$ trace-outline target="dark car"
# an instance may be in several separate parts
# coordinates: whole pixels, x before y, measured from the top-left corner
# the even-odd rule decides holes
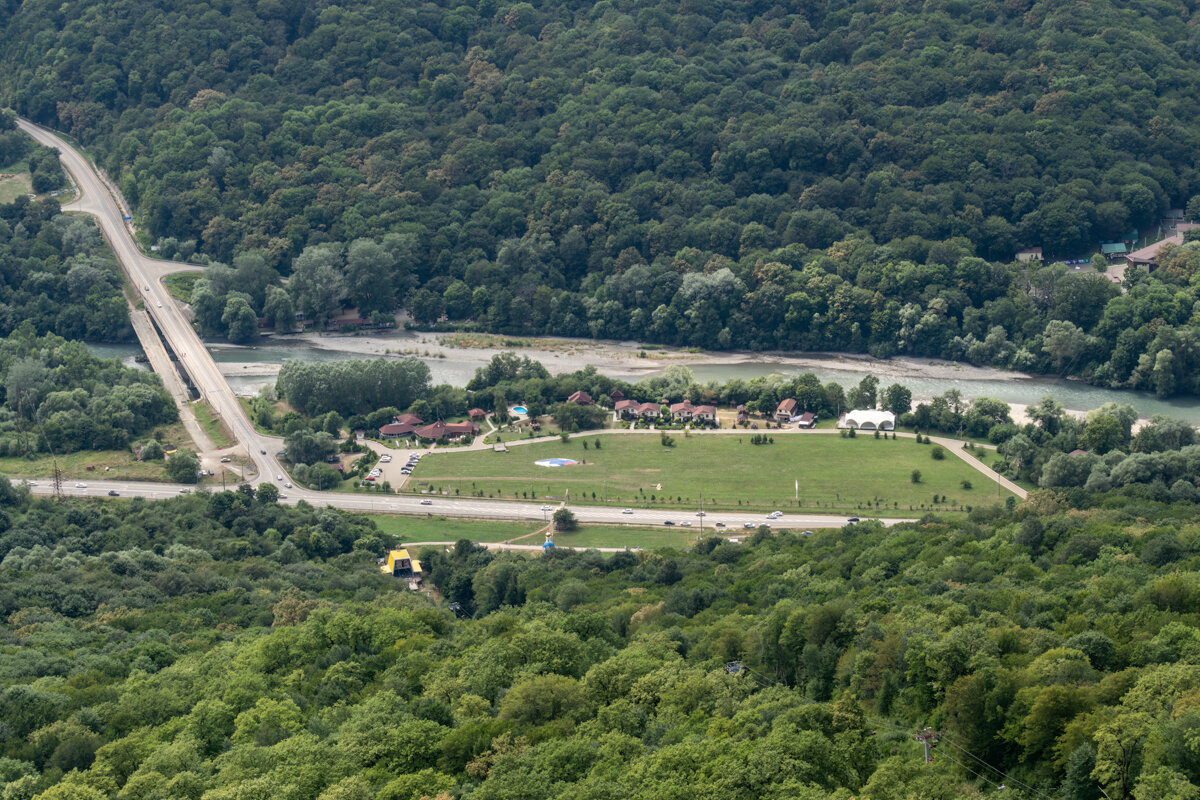
[[[847,519],[848,523],[857,523],[861,520],[857,517],[852,517]]]
[[[107,494],[111,497],[118,497],[120,496],[119,492],[118,492],[114,490],[110,490]]]
[[[665,520],[663,524],[667,526],[671,526],[675,524],[674,521],[670,520]]]

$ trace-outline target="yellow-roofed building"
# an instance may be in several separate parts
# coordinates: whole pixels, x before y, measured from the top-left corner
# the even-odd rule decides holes
[[[419,577],[422,571],[422,567],[418,559],[411,558],[406,548],[390,550],[386,558],[380,560],[380,570],[385,574],[413,579]]]
[[[385,563],[380,566],[381,571],[385,573],[394,575],[412,570],[413,564],[407,549],[393,549],[388,554]]]

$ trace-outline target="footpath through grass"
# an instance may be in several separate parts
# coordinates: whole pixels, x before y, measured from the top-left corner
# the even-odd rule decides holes
[[[933,508],[941,510],[1001,502],[1009,493],[948,451],[940,461],[931,457],[933,446],[906,439],[875,439],[867,434],[850,439],[828,434],[775,434],[773,444],[750,445],[751,435],[691,435],[673,431],[674,447],[663,447],[657,433],[610,435],[511,447],[508,453],[436,451],[422,461],[406,488],[413,493],[431,487],[459,496],[529,499],[557,498],[569,493],[573,503],[695,509],[703,493],[705,508],[735,510],[740,508],[827,511],[867,511],[880,515],[904,516]],[[575,459],[580,464],[563,467],[538,467],[534,461],[551,458]],[[920,483],[912,482],[913,470],[921,471]]]

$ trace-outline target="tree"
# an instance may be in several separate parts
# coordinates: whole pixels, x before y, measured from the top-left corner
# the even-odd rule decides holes
[[[326,245],[307,247],[295,260],[288,288],[296,307],[318,326],[323,325],[340,309],[342,300],[347,294],[347,286],[341,271],[341,255],[338,248]]]
[[[911,410],[912,393],[907,387],[899,384],[892,384],[885,389],[882,405],[882,407],[898,416],[907,413]]]
[[[1052,320],[1047,323],[1043,336],[1043,349],[1051,358],[1057,370],[1065,373],[1089,347],[1091,341],[1085,332],[1068,320]]]
[[[256,499],[261,503],[266,504],[272,504],[278,502],[280,492],[277,486],[272,483],[264,481],[258,485],[255,494]]]
[[[871,375],[867,375],[854,387],[847,394],[847,402],[851,407],[859,409],[872,409],[876,407],[878,379]],[[911,394],[909,400],[911,401]]]
[[[225,327],[230,341],[239,344],[247,344],[258,339],[258,319],[246,298],[238,295],[228,297],[222,317],[222,323]]]
[[[167,475],[173,482],[193,484],[197,483],[200,464],[198,457],[194,452],[180,449],[170,456],[167,463]]]
[[[916,484],[921,482],[922,478],[922,474],[920,470],[914,469],[911,473],[910,477],[912,483]]]
[[[572,531],[576,529],[578,525],[575,515],[568,508],[562,507],[555,511],[553,515],[553,523],[555,531],[564,532]]]

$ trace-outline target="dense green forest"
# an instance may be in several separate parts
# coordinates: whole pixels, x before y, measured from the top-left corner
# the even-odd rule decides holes
[[[683,3],[331,2],[190,3],[164,8],[144,0],[6,0],[0,38],[0,101],[83,142],[116,177],[164,256],[259,259],[245,289],[220,276],[197,295],[201,330],[243,341],[254,337],[250,311],[290,330],[297,310],[319,324],[346,305],[368,320],[401,304],[423,325],[440,319],[505,332],[640,339],[711,348],[835,350],[948,357],[1005,367],[1076,375],[1100,385],[1195,395],[1200,372],[1192,316],[1197,254],[1186,246],[1172,268],[1130,280],[1124,295],[1102,278],[1004,265],[1021,245],[1042,245],[1050,255],[1087,255],[1100,240],[1153,229],[1162,212],[1199,194],[1200,108],[1194,99],[1199,48],[1183,1],[1062,4],[1051,0],[901,4],[851,0],[790,4],[688,0]],[[262,284],[271,271],[297,275],[286,290]]]
[[[463,620],[376,570],[375,559],[391,542],[368,521],[331,509],[279,507],[266,489],[111,503],[33,501],[3,484],[0,497],[0,795],[9,800],[184,798],[199,800],[430,798],[839,798],[948,800],[1004,791],[1002,796],[1160,800],[1198,796],[1200,762],[1195,745],[1200,648],[1195,505],[1156,502],[1138,488],[1071,498],[1043,490],[1015,510],[981,509],[954,521],[931,517],[885,529],[871,522],[809,536],[761,531],[743,544],[706,539],[690,552],[553,552],[539,558],[487,552],[468,543],[422,554],[431,582],[465,609]],[[942,733],[932,764],[925,764],[911,732],[928,724]]]

